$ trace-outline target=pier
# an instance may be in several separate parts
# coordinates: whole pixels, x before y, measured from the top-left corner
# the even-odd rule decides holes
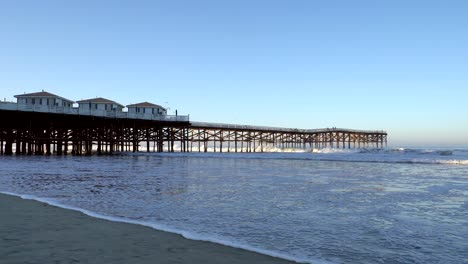
[[[114,101],[100,97],[82,100],[76,102],[42,90],[41,92],[16,95],[17,103],[9,102],[0,102],[0,155],[33,155],[52,155],[71,155],[111,154],[115,152],[196,152],[264,152],[274,150],[340,148],[384,148],[387,144],[387,133],[383,131],[356,130],[339,128],[311,129],[300,129],[199,122],[190,122],[189,115],[167,115],[167,109],[159,105],[147,102],[127,105],[124,112],[125,106]]]
[[[187,116],[166,116],[158,118],[146,118],[128,115],[128,113],[94,115],[87,113],[62,113],[55,111],[40,111],[7,109],[0,103],[0,155],[7,155],[15,154],[20,155],[68,155],[111,154],[117,152],[135,152],[139,151],[154,152],[267,152],[273,148],[285,150],[290,149],[311,149],[334,148],[346,149],[361,148],[385,148],[387,144],[387,133],[383,131],[375,131],[344,129],[340,128],[306,129],[282,128],[212,123],[190,122]]]
[[[311,129],[280,128],[276,127],[254,126],[211,123],[192,122],[188,128],[188,136],[190,144],[190,151],[194,151],[203,152],[207,152],[210,147],[215,152],[231,151],[238,152],[263,152],[273,148],[285,150],[290,149],[307,149],[340,148],[344,149],[365,148],[385,148],[387,144],[387,133],[383,131],[358,130],[339,128]]]

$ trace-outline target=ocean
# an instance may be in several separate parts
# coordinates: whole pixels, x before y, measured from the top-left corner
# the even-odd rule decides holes
[[[137,153],[106,156],[0,156],[0,192],[38,200],[62,207],[81,211],[94,217],[145,225],[161,230],[177,233],[191,239],[211,241],[300,262],[313,263],[468,263],[468,149],[411,149],[400,148],[383,150],[326,150],[298,153]]]

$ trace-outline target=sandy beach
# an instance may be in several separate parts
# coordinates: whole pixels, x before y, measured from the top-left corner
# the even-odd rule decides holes
[[[32,200],[26,200],[12,196],[0,194],[0,262],[12,264],[19,263],[182,263],[293,263],[288,261],[240,249],[233,248],[213,243],[190,240],[179,235],[155,230],[148,227],[93,218],[80,212],[60,208]]]

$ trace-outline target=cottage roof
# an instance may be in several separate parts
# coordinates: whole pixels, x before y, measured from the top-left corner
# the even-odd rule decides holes
[[[39,98],[58,98],[69,102],[74,103],[74,101],[70,100],[54,94],[48,92],[42,91],[40,92],[32,93],[16,95],[13,97],[18,98],[32,98],[30,97]]]
[[[90,103],[94,103],[99,104],[99,103],[110,104],[115,104],[122,107],[122,108],[124,107],[123,105],[111,100],[100,97],[95,98],[89,99],[88,99],[77,101],[78,104]]]
[[[144,102],[135,104],[127,105],[128,108],[134,107],[151,108],[160,108],[166,110],[165,108],[159,105],[147,102]]]

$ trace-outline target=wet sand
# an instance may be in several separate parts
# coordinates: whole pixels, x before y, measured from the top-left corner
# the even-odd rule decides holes
[[[158,231],[148,227],[93,218],[80,212],[60,208],[31,200],[25,200],[12,196],[0,194],[0,262],[12,264],[17,263],[130,263],[228,263],[294,263],[285,260],[213,243],[191,240],[176,234]]]

